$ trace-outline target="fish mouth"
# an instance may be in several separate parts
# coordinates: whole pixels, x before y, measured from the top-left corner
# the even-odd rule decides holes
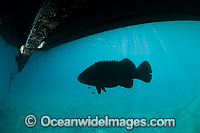
[[[82,83],[83,83],[82,77],[81,73],[78,77],[78,81]]]
[[[83,79],[83,74],[80,74],[78,77],[78,81],[85,84],[85,81],[83,80],[84,78]]]

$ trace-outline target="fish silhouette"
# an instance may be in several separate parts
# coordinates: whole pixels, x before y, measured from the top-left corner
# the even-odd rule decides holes
[[[97,62],[85,70],[78,76],[78,80],[82,83],[89,85],[95,86],[97,90],[98,94],[101,94],[101,90],[106,91],[105,87],[110,88],[120,86],[122,86],[126,88],[131,88],[133,85],[133,79],[138,79],[148,83],[151,81],[152,77],[151,72],[152,74],[151,65],[150,66],[149,62],[145,61],[142,63],[136,68],[135,64],[130,60],[127,58],[124,59],[120,61],[103,61]]]

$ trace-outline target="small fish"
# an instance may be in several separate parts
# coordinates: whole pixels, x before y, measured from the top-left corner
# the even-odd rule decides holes
[[[92,92],[92,94],[95,94],[95,92]]]
[[[88,87],[88,89],[91,89],[91,87]]]
[[[133,79],[138,79],[148,83],[151,81],[152,77],[151,73],[152,73],[151,67],[149,63],[150,62],[145,61],[142,63],[136,68],[135,64],[130,60],[126,58],[120,61],[101,61],[96,63],[89,67],[85,70],[78,76],[78,80],[82,83],[89,85],[95,86],[99,95],[100,94],[102,89],[105,93],[106,91],[105,87],[111,88],[113,87],[122,86],[126,88],[131,88],[133,85]]]

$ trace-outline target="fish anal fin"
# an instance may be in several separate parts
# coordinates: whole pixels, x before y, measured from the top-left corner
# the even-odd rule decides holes
[[[132,80],[128,80],[120,83],[119,85],[124,87],[127,88],[131,88],[133,85],[133,80],[131,79]]]
[[[100,87],[96,87],[98,94],[101,94],[101,88]]]

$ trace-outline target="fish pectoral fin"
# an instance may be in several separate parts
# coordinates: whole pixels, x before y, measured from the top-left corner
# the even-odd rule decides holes
[[[133,85],[133,80],[131,79],[132,80],[128,80],[124,82],[122,82],[118,85],[125,87],[126,88],[131,88]]]
[[[98,94],[101,94],[101,88],[100,87],[96,87]]]
[[[101,88],[104,92],[106,92],[105,88],[103,88],[105,87]]]
[[[104,87],[96,87],[98,94],[101,94],[101,90],[103,90],[105,93],[106,91]]]

